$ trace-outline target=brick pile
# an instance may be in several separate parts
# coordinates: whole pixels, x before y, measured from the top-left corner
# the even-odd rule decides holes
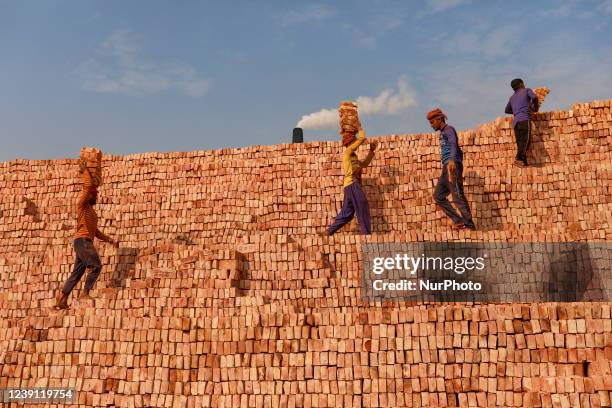
[[[356,103],[351,101],[342,101],[339,106],[338,113],[339,111],[339,120],[340,134],[344,133],[355,134],[361,127],[361,125],[358,114],[358,107]]]
[[[538,98],[539,106],[541,108],[547,95],[550,93],[550,89],[546,87],[540,87],[534,89],[534,92]]]
[[[102,182],[102,153],[100,149],[88,147],[83,147],[80,152],[80,160],[88,170],[94,179],[95,180],[95,184],[99,186]]]
[[[363,242],[461,241],[490,242],[604,242],[612,240],[612,123],[611,100],[576,105],[569,111],[539,113],[534,121],[530,168],[514,168],[514,137],[507,117],[458,134],[465,155],[465,189],[480,231],[452,231],[432,203],[431,191],[441,169],[436,134],[379,136],[379,149],[363,183],[372,211],[374,236],[358,236],[355,222],[333,237],[317,237],[316,232],[325,228],[341,206],[341,145],[336,141],[177,153],[154,153],[102,157],[105,182],[100,188],[98,206],[101,230],[120,239],[120,249],[97,242],[104,267],[90,303],[76,301],[83,283],[74,291],[70,311],[53,311],[53,292],[67,277],[74,261],[71,245],[75,224],[74,205],[81,187],[76,159],[0,162],[0,387],[75,387],[79,406],[279,406],[302,407],[360,406],[498,406],[539,407],[610,406],[612,387],[612,302],[592,302],[519,304],[441,304],[371,303],[360,299],[360,247]]]

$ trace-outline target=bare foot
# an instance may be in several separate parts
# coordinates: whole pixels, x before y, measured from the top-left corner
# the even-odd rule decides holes
[[[69,307],[67,303],[68,296],[64,294],[60,291],[59,290],[56,296],[56,308],[61,309],[68,309]]]
[[[523,168],[528,166],[523,162],[519,160],[515,160],[514,164],[517,166]]]
[[[94,299],[90,296],[88,292],[83,291],[79,297],[79,300],[89,300],[93,301]]]

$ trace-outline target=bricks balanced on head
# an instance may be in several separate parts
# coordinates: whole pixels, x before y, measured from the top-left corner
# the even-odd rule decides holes
[[[359,118],[357,104],[351,101],[342,101],[339,106],[338,113],[339,111],[339,118],[340,132],[341,134],[346,133],[354,134],[361,128],[361,124]]]
[[[94,178],[98,186],[102,184],[102,154],[101,150],[96,148],[90,147],[83,147],[80,152],[80,160],[84,163],[92,177]]]

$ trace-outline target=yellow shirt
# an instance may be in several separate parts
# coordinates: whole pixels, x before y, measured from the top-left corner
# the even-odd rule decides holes
[[[344,150],[342,167],[343,165],[344,178],[343,187],[348,186],[356,181],[361,181],[361,170],[368,166],[374,156],[374,152],[370,150],[365,160],[360,161],[356,153],[357,148],[365,141],[365,132],[361,131],[358,138]]]

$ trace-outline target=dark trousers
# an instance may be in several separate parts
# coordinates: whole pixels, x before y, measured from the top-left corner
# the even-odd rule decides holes
[[[527,120],[516,123],[514,127],[515,137],[517,149],[516,160],[520,161],[527,165],[527,152],[530,142],[530,120]]]
[[[433,197],[439,208],[456,224],[464,223],[467,226],[474,226],[470,209],[466,198],[464,194],[463,185],[463,168],[462,164],[457,162],[456,166],[454,182],[450,182],[448,176],[447,165],[443,165],[442,173],[434,190]],[[448,200],[447,196],[452,193],[453,203],[462,215],[459,215]]]
[[[329,234],[333,234],[346,224],[351,221],[356,212],[357,218],[360,229],[363,234],[371,234],[371,220],[369,211],[369,207],[367,199],[359,182],[354,182],[348,186],[344,187],[344,195],[342,208],[340,212],[337,216],[328,230]]]
[[[89,268],[90,270],[85,283],[85,289],[90,290],[92,289],[102,269],[101,261],[95,248],[92,241],[87,238],[78,238],[74,240],[74,247],[76,255],[76,258],[73,270],[66,282],[62,291],[65,295],[69,295],[75,286],[81,279],[86,269]]]

